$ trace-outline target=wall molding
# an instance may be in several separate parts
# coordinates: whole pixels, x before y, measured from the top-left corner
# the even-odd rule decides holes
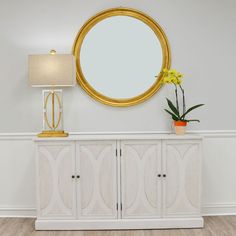
[[[27,133],[21,132],[23,133],[0,133],[0,140],[32,140],[32,138],[36,136],[36,133]]]
[[[236,203],[216,203],[212,204],[207,204],[202,207],[203,216],[207,216],[224,215],[236,215]]]
[[[197,131],[193,130],[189,130],[186,134],[196,134],[204,136],[206,138],[227,138],[236,137],[236,130],[201,130]],[[167,131],[148,131],[146,132],[142,131],[138,131],[136,132],[70,132],[68,133],[72,136],[85,135],[103,135],[128,134],[137,134],[135,135],[141,134],[139,135],[148,134],[170,134],[173,132]],[[19,133],[0,133],[0,140],[33,140],[31,139],[38,135],[37,134],[36,132],[23,132]]]
[[[202,211],[204,216],[213,215],[236,215],[236,199],[227,196],[236,196],[236,192],[233,187],[229,186],[225,189],[223,185],[227,185],[227,179],[219,181],[222,185],[222,188],[227,191],[219,197],[214,197],[214,194],[218,193],[216,181],[220,178],[218,175],[224,173],[218,168],[222,165],[226,171],[229,171],[232,178],[236,177],[234,167],[236,162],[235,158],[236,152],[235,148],[233,148],[236,141],[236,130],[204,130],[196,131],[190,130],[187,134],[197,134],[203,136],[205,140],[206,146],[205,150],[207,157],[205,161],[206,169],[205,176],[208,176],[209,180],[207,182],[208,184],[213,183],[212,188],[210,191],[210,198],[206,197],[207,202],[203,204]],[[2,166],[6,166],[10,167],[5,172],[2,168],[1,177],[4,179],[10,173],[15,174],[15,167],[10,168],[15,157],[15,150],[19,153],[21,145],[24,145],[23,154],[21,157],[24,158],[19,167],[20,169],[18,177],[23,181],[17,184],[27,184],[24,174],[24,170],[29,170],[29,168],[33,168],[32,153],[33,144],[32,140],[38,134],[34,132],[22,132],[20,133],[0,133],[0,142],[2,142],[2,147],[4,147],[0,153],[0,155]],[[26,192],[20,195],[23,200],[26,195],[30,200],[29,205],[23,201],[19,201],[15,198],[7,203],[13,205],[4,205],[5,200],[3,202],[2,206],[0,202],[0,217],[36,217],[36,211],[35,206],[32,206],[33,198],[33,194],[31,197],[31,192],[34,187],[31,182],[31,185]],[[134,134],[138,135],[149,134],[171,134],[167,131],[155,131],[151,132],[70,132],[70,136],[93,135],[99,135]],[[19,189],[22,187],[13,185],[12,187],[3,186],[5,190],[4,199],[8,199],[7,196],[11,196],[16,190],[15,188]],[[221,145],[218,149],[216,145]],[[227,160],[226,164],[224,164],[224,160]],[[15,147],[12,149],[7,147]],[[231,202],[227,202],[228,198]],[[29,173],[34,174],[34,171]],[[208,201],[211,199],[212,203]],[[25,204],[22,206],[19,204]]]
[[[224,215],[236,215],[236,202],[234,203],[223,203],[207,204],[202,207],[203,216],[207,216]],[[20,217],[35,218],[36,216],[36,208],[34,207],[26,207],[18,206],[16,207],[0,207],[0,217]]]
[[[0,217],[18,217],[31,218],[35,218],[36,216],[36,208],[34,207],[22,206],[18,206],[14,207],[10,206],[4,207],[5,206],[0,206]]]

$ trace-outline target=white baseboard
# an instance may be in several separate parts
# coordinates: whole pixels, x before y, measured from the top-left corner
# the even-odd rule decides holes
[[[0,217],[18,217],[31,218],[35,218],[36,216],[36,208],[22,207],[0,207]]]
[[[204,206],[203,206],[202,210],[203,216],[211,216],[230,215],[236,215],[236,203],[229,203],[231,204],[226,203],[222,204],[223,203],[217,203],[215,204],[208,204]],[[0,217],[16,217],[35,218],[36,216],[36,208],[32,207],[0,207]]]
[[[216,204],[208,204],[204,206],[203,205],[202,213],[203,211],[203,216],[208,216],[225,215],[236,215],[236,203],[218,203]]]

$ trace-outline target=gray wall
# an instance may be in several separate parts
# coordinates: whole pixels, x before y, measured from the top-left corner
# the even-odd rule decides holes
[[[171,0],[137,0],[133,1],[121,0],[69,0],[50,0],[33,1],[27,0],[16,1],[10,0],[0,0],[0,7],[0,128],[0,132],[36,132],[41,130],[41,89],[32,88],[27,85],[27,58],[28,54],[48,53],[53,47],[60,53],[67,53],[71,52],[74,39],[80,28],[87,19],[103,9],[122,6],[135,8],[145,12],[155,19],[164,29],[169,40],[172,52],[172,66],[185,74],[185,84],[188,106],[197,103],[206,103],[205,107],[194,112],[193,117],[201,119],[201,124],[194,124],[188,129],[203,130],[222,130],[235,129],[236,108],[235,103],[235,88],[236,83],[234,68],[236,61],[236,16],[235,12],[236,6],[236,1],[232,0],[223,1],[219,0],[181,0],[177,1]],[[64,125],[66,130],[73,131],[161,131],[170,130],[170,119],[163,111],[166,96],[172,96],[172,89],[168,87],[162,89],[148,101],[140,105],[126,108],[114,108],[99,103],[90,98],[79,86],[64,90],[64,104],[65,108]]]

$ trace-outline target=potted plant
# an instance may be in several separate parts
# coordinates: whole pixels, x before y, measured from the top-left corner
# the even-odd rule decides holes
[[[185,128],[188,122],[201,122],[197,119],[187,119],[186,116],[188,114],[193,110],[204,105],[205,104],[199,104],[186,109],[185,95],[184,90],[181,84],[182,84],[182,80],[183,76],[182,74],[173,69],[169,70],[165,69],[163,71],[164,74],[163,79],[163,83],[166,84],[173,84],[175,89],[175,106],[173,103],[170,99],[166,98],[170,110],[165,109],[166,112],[171,115],[174,125],[176,134],[185,134]],[[180,110],[179,103],[179,98],[178,91],[180,90],[182,94],[182,111]]]

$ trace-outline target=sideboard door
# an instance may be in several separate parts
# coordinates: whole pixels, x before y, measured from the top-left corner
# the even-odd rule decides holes
[[[163,142],[163,174],[167,175],[163,180],[163,185],[164,217],[177,217],[200,216],[201,204],[201,141],[191,140],[168,140]]]
[[[37,195],[38,201],[37,208],[37,218],[42,219],[76,219],[76,182],[72,177],[75,173],[75,144],[72,142],[52,142],[46,141],[44,142],[39,142],[37,145]]]
[[[78,173],[80,177],[78,181],[78,213],[79,219],[117,219],[117,168],[116,145],[116,141],[77,141],[77,165]]]
[[[161,217],[161,177],[157,176],[161,174],[161,141],[149,140],[136,140],[134,141],[121,141],[121,151],[120,155],[121,167],[121,184],[122,214],[122,218],[156,218]]]

